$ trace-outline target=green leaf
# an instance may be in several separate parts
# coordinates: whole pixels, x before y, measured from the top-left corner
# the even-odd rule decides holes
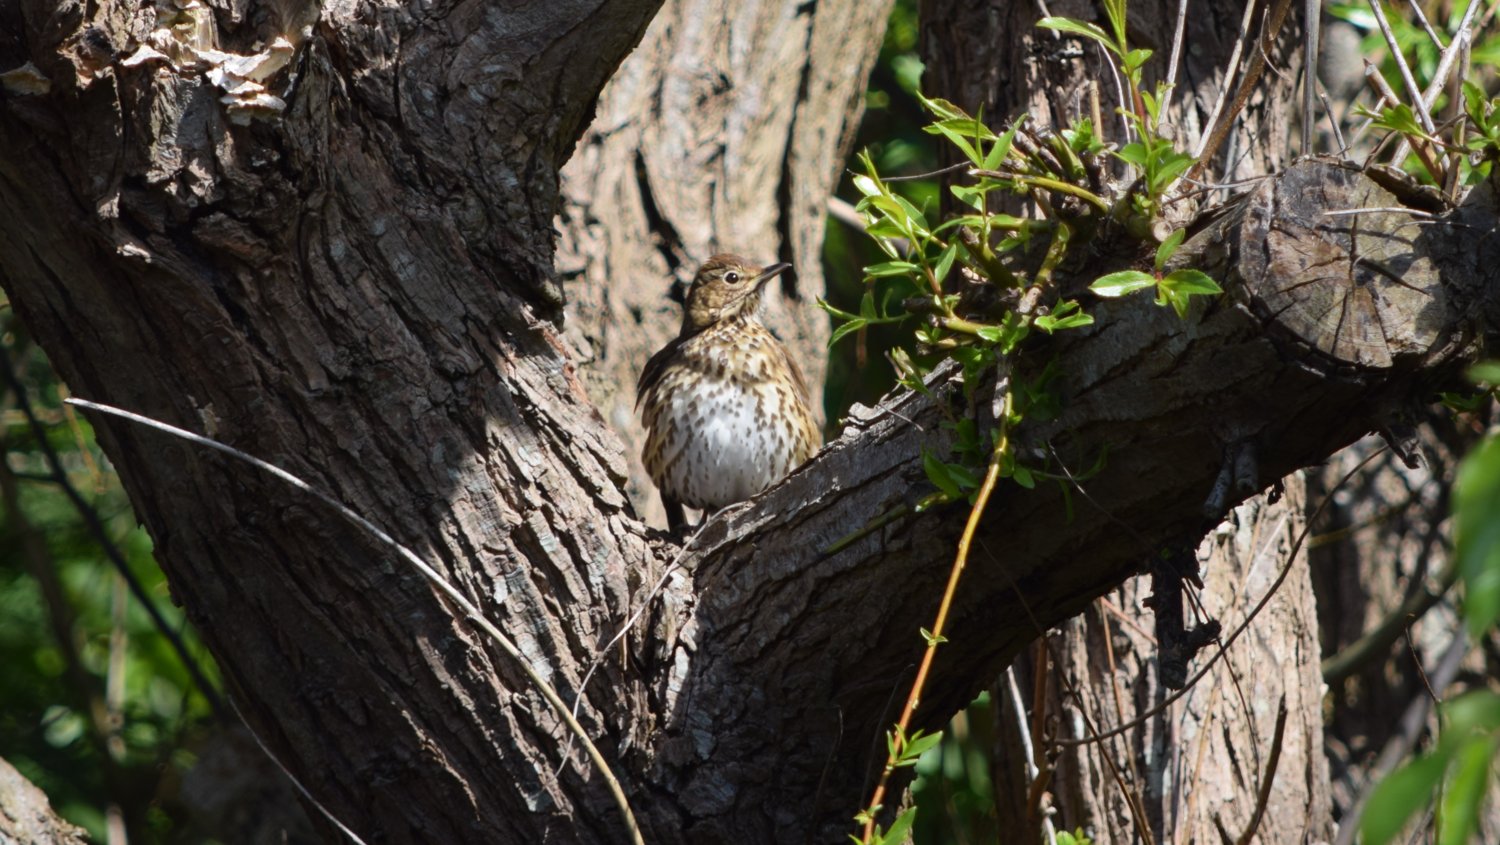
[[[887,359],[891,364],[898,377],[898,383],[922,395],[929,395],[930,391],[923,381],[927,371],[915,362],[907,351],[899,347],[894,347],[886,352]]]
[[[831,334],[828,344],[830,349],[846,336],[862,329],[868,325],[868,321],[862,318],[854,318],[835,327]]]
[[[934,279],[940,284],[942,283],[950,271],[958,252],[958,243],[957,240],[944,249],[933,271]]]
[[[953,118],[941,120],[925,127],[924,130],[930,134],[938,134],[943,127],[958,133],[967,140],[995,141],[997,137],[991,129],[978,119],[966,116],[959,118]]]
[[[1487,737],[1470,737],[1457,751],[1449,784],[1442,797],[1440,834],[1437,845],[1464,845],[1478,829],[1481,805],[1487,790],[1490,768],[1497,750],[1497,737],[1492,735]]]
[[[903,746],[898,765],[910,765],[915,763],[920,756],[938,745],[942,739],[942,731],[925,735],[919,730],[912,735],[907,743]]]
[[[978,450],[979,440],[976,422],[971,418],[965,417],[959,419],[953,426],[957,440],[955,451],[978,457]]]
[[[1126,145],[1115,152],[1116,156],[1122,160],[1139,168],[1145,170],[1149,158],[1147,148],[1141,142],[1135,142]]]
[[[1001,165],[1008,154],[1012,145],[1014,137],[1026,118],[1025,113],[1014,121],[1010,127],[997,140],[985,157],[982,166],[985,170],[995,170]]]
[[[1466,373],[1466,377],[1471,381],[1478,384],[1500,385],[1500,361],[1491,360],[1479,362],[1471,367]]]
[[[1003,326],[984,326],[978,330],[977,334],[980,338],[1001,348],[1002,351],[1009,352],[1026,334],[1024,327],[1020,330]]]
[[[928,98],[918,93],[917,97],[923,106],[941,120],[946,120],[967,118],[968,116],[963,110],[947,100],[939,98]]]
[[[818,307],[836,318],[843,320],[859,319],[859,315],[853,314],[842,310],[834,306],[821,297],[817,297],[815,301]]]
[[[925,236],[929,234],[925,227],[926,223],[925,215],[907,200],[899,195],[891,195],[907,217],[914,235]]]
[[[1484,126],[1486,122],[1485,96],[1483,90],[1471,81],[1465,80],[1462,84],[1462,91],[1465,104],[1465,111],[1470,120],[1478,127]]]
[[[947,638],[942,636],[935,636],[925,628],[919,628],[920,633],[925,643],[931,646],[949,642]]]
[[[993,188],[980,185],[976,186],[960,185],[950,185],[950,192],[961,202],[976,209],[982,209],[985,195]],[[939,232],[951,225],[952,220],[938,227]],[[978,225],[980,220],[976,217],[973,225]]]
[[[1060,130],[1061,135],[1076,154],[1095,153],[1103,149],[1105,145],[1096,136],[1092,120],[1087,118],[1078,120],[1074,126]]]
[[[1034,323],[1037,327],[1050,334],[1062,330],[1094,324],[1094,318],[1090,315],[1083,312],[1077,302],[1073,300],[1066,300],[1059,303],[1051,314],[1035,318]]]
[[[982,164],[983,158],[973,146],[965,135],[949,126],[946,122],[939,122],[923,127],[924,131],[933,134],[940,134],[946,137],[977,167]]]
[[[867,278],[877,278],[907,275],[916,273],[918,269],[916,264],[906,261],[890,261],[867,266],[862,270]]]
[[[1151,93],[1145,90],[1141,90],[1139,93],[1151,127],[1159,124],[1160,100]]]
[[[1162,156],[1157,162],[1152,172],[1151,185],[1154,194],[1159,195],[1174,181],[1192,165],[1195,160],[1192,156],[1174,151],[1169,154]]]
[[[1158,272],[1162,269],[1184,240],[1186,233],[1186,229],[1177,229],[1160,244],[1155,254],[1154,267]]]
[[[890,829],[882,836],[885,843],[904,843],[909,836],[916,817],[917,808],[913,806],[902,812],[892,824]]]
[[[878,239],[895,238],[909,238],[909,233],[889,219],[885,218],[878,222],[866,226],[866,232],[870,237]],[[888,254],[894,254],[894,250],[887,249]]]
[[[1092,23],[1063,17],[1050,16],[1043,18],[1036,23],[1038,27],[1045,28],[1080,36],[1096,41],[1115,54],[1119,55],[1119,49],[1111,38],[1107,35],[1103,29]]]
[[[1209,276],[1201,271],[1193,269],[1180,269],[1172,272],[1161,279],[1160,286],[1175,292],[1187,295],[1214,295],[1223,293],[1222,288]]]
[[[1008,354],[1030,333],[1029,325],[1020,318],[1014,311],[1005,314],[999,325],[984,326],[977,330],[977,337],[998,346],[1001,352]]]
[[[1428,802],[1433,791],[1440,783],[1449,761],[1449,754],[1438,752],[1413,760],[1380,782],[1372,793],[1360,825],[1364,845],[1385,845],[1400,832],[1408,819]]]
[[[1155,286],[1157,282],[1156,278],[1148,273],[1132,270],[1127,270],[1108,274],[1094,281],[1089,287],[1092,292],[1101,297],[1112,298],[1121,297],[1143,289]]]
[[[928,450],[924,449],[922,454],[924,471],[929,481],[951,499],[959,498],[961,494],[958,486],[949,473],[946,465]]]
[[[1162,286],[1158,286],[1156,304],[1161,305],[1170,305],[1180,319],[1185,319],[1190,305],[1190,300],[1189,296],[1175,289]]]
[[[979,215],[964,215],[957,217],[950,218],[933,230],[933,234],[940,234],[950,229],[964,226],[977,227],[982,226],[983,220]],[[974,191],[979,189],[965,186],[952,186],[953,193],[963,201],[967,202],[959,192],[961,190]],[[991,219],[1001,216],[999,215],[992,215]]]
[[[1154,51],[1144,48],[1138,48],[1127,51],[1121,58],[1122,64],[1128,73],[1139,70],[1152,55]]]
[[[972,395],[973,391],[978,384],[982,373],[993,366],[996,357],[995,348],[972,345],[965,345],[951,351],[951,357],[962,364],[962,379],[966,396]]]
[[[1374,117],[1373,123],[1376,127],[1427,140],[1432,140],[1431,136],[1424,131],[1411,108],[1404,103],[1383,108],[1377,113],[1372,113],[1367,110],[1362,110],[1363,114]]]
[[[1458,471],[1454,497],[1457,563],[1465,585],[1463,611],[1471,637],[1479,638],[1500,616],[1500,438],[1492,435],[1484,440],[1463,460]]]
[[[869,176],[860,174],[857,174],[852,177],[852,181],[855,187],[865,196],[877,196],[883,193],[881,184],[875,179]]]
[[[1017,465],[1012,468],[1012,478],[1017,484],[1026,489],[1032,489],[1036,486],[1031,472],[1024,466]]]
[[[970,468],[961,464],[951,463],[944,463],[951,477],[963,490],[976,489],[981,485],[981,478]]]
[[[1468,692],[1445,703],[1442,710],[1444,740],[1451,739],[1456,746],[1459,740],[1478,734],[1490,734],[1500,731],[1500,695],[1484,690]]]
[[[1050,334],[1062,330],[1092,325],[1095,321],[1092,315],[1080,313],[1060,319],[1049,315],[1036,318],[1035,323],[1037,327]]]
[[[1485,390],[1469,393],[1447,392],[1439,392],[1438,396],[1443,405],[1456,412],[1463,413],[1474,413],[1487,406],[1494,398],[1493,390]]]

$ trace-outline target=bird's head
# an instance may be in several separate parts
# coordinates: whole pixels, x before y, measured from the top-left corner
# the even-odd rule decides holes
[[[770,279],[790,268],[790,264],[780,263],[762,267],[740,256],[729,254],[719,254],[711,257],[701,265],[686,298],[683,334],[699,332],[721,321],[754,316],[760,307],[764,287]]]

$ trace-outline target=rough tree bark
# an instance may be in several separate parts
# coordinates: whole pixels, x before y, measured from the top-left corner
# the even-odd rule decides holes
[[[1318,638],[1304,546],[1281,590],[1223,664],[1180,700],[1124,735],[1063,749],[1049,778],[1058,828],[1084,830],[1100,843],[1149,841],[1170,842],[1217,841],[1223,831],[1237,839],[1253,816],[1280,705],[1285,702],[1290,714],[1267,804],[1277,824],[1260,821],[1258,841],[1297,843],[1329,838],[1331,822],[1327,767],[1323,751]],[[1090,117],[1097,99],[1106,137],[1120,135],[1119,96],[1102,51],[1083,41],[1037,29],[1038,9],[1027,4],[971,4],[932,0],[924,8],[928,90],[990,115],[1028,114],[1042,126],[1064,125]],[[1048,638],[1049,659],[1018,662],[1023,688],[1030,691],[1037,671],[1050,678],[1045,699],[1025,701],[1055,716],[1035,721],[1056,731],[1060,740],[1077,742],[1138,718],[1169,695],[1158,675],[1159,644],[1151,634],[1150,577],[1132,579]],[[1285,497],[1268,503],[1263,496],[1237,510],[1199,545],[1197,562],[1206,583],[1201,601],[1210,617],[1234,626],[1260,601],[1305,522],[1304,480],[1300,473],[1284,479]],[[1209,4],[1187,16],[1177,83],[1164,118],[1185,144],[1203,135],[1227,85],[1235,85],[1249,63],[1251,44],[1242,45],[1240,65],[1231,72],[1231,55],[1242,32],[1244,8]],[[1294,23],[1266,51],[1277,72],[1267,73],[1210,172],[1238,180],[1277,171],[1286,159],[1300,57]],[[1001,828],[1040,834],[1041,808],[1025,799],[1029,791],[1019,725],[1036,717],[1016,711],[1003,680],[993,693],[999,742],[995,762]],[[1130,35],[1134,43],[1155,50],[1146,85],[1168,76],[1178,3],[1130,3]],[[1096,3],[1063,3],[1050,6],[1051,13],[1094,20],[1099,14]],[[1187,215],[1195,203],[1180,203],[1171,213]]]
[[[11,2],[0,4],[4,92],[0,105],[0,277],[20,313],[74,391],[205,432],[310,477],[420,552],[472,597],[570,701],[597,653],[603,665],[584,693],[583,723],[613,760],[651,842],[826,840],[837,836],[864,795],[894,691],[905,685],[965,511],[957,507],[883,520],[922,493],[921,448],[946,449],[945,417],[972,409],[940,372],[931,398],[908,395],[854,414],[842,437],[783,485],[711,519],[686,550],[639,521],[622,490],[628,471],[621,444],[588,400],[563,334],[550,227],[559,207],[557,175],[610,72],[640,36],[655,8],[625,1],[500,8],[488,3],[437,3],[418,9],[370,4],[221,4],[213,9]],[[247,720],[323,806],[368,841],[620,841],[623,829],[597,777],[572,750],[535,688],[421,579],[310,501],[249,470],[150,432],[101,422],[101,438],[153,538],[174,590],[213,651]],[[1072,465],[1111,450],[1073,524],[1057,492],[1006,490],[996,496],[921,718],[943,722],[1043,627],[1072,616],[1159,548],[1193,533],[1227,447],[1253,440],[1260,461],[1242,482],[1254,490],[1353,441],[1380,414],[1471,359],[1493,312],[1466,313],[1497,272],[1491,198],[1464,211],[1467,227],[1391,236],[1436,267],[1433,320],[1385,326],[1391,359],[1365,362],[1263,306],[1299,268],[1264,265],[1270,223],[1304,228],[1300,248],[1349,246],[1347,228],[1318,234],[1315,212],[1269,189],[1190,240],[1181,259],[1212,271],[1232,293],[1186,322],[1135,298],[1095,308],[1098,325],[1042,349],[1059,363],[1063,415],[1018,431],[1027,456],[1051,450]],[[260,81],[288,103],[279,119],[231,123],[266,108],[210,45],[242,54],[280,50],[291,63]],[[1308,168],[1289,196],[1364,187],[1357,174]],[[621,648],[602,648],[665,572],[667,588]],[[1090,263],[1121,267],[1146,253],[1127,243]],[[1359,280],[1383,297],[1401,290],[1379,277]]]
[[[569,297],[569,335],[592,400],[628,447],[628,492],[641,518],[664,525],[664,514],[638,456],[644,436],[635,407],[635,381],[645,360],[679,332],[682,295],[698,264],[714,252],[727,251],[793,263],[795,272],[782,275],[781,297],[768,297],[767,321],[805,364],[810,384],[823,384],[828,319],[811,303],[822,291],[821,254],[826,203],[841,172],[862,111],[865,83],[884,31],[890,2],[810,4],[795,2],[743,6],[683,1],[664,4],[638,49],[625,62],[602,94],[597,116],[563,172],[563,198],[557,266]]]
[[[1325,739],[1332,777],[1332,797],[1341,825],[1339,842],[1353,842],[1343,829],[1363,809],[1374,781],[1437,734],[1437,712],[1431,698],[1451,699],[1467,688],[1484,688],[1495,674],[1494,638],[1475,644],[1465,636],[1455,584],[1450,497],[1458,460],[1480,439],[1486,426],[1478,420],[1457,419],[1448,409],[1436,408],[1415,428],[1423,460],[1410,468],[1392,453],[1374,454],[1384,443],[1370,437],[1330,460],[1315,484],[1320,491],[1330,491],[1334,482],[1367,457],[1373,459],[1337,494],[1315,527],[1310,558],[1324,654],[1323,675],[1329,687]],[[1492,784],[1478,840],[1488,842],[1500,839],[1500,787]],[[1448,652],[1456,646],[1468,652],[1460,664]]]
[[[29,845],[83,845],[87,840],[83,831],[58,817],[52,810],[45,794],[27,780],[6,761],[0,758],[0,841],[22,843]]]

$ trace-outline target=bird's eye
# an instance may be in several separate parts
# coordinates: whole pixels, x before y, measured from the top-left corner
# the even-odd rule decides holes
[[[734,271],[730,271],[724,274],[724,281],[729,284],[736,284],[740,281],[741,277],[739,273]]]

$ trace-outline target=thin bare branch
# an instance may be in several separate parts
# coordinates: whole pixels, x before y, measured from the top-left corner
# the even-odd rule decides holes
[[[1074,740],[1054,740],[1054,744],[1060,747],[1079,746],[1093,743],[1122,733],[1144,724],[1189,692],[1215,665],[1269,603],[1289,575],[1297,555],[1308,538],[1312,526],[1331,501],[1334,494],[1344,486],[1353,476],[1387,450],[1385,446],[1373,452],[1343,476],[1321,500],[1318,506],[1309,516],[1306,524],[1298,534],[1279,573],[1265,593],[1231,634],[1220,643],[1218,651],[1184,684],[1183,688],[1174,692],[1130,722],[1082,739]]]
[[[1407,757],[1425,730],[1434,701],[1425,690],[1415,695],[1400,719],[1397,731],[1392,735],[1367,773],[1367,781],[1364,789],[1348,814],[1340,821],[1339,830],[1334,845],[1352,845],[1373,788],[1394,770]],[[1431,675],[1432,686],[1439,690],[1445,689],[1457,674],[1468,648],[1468,643],[1462,625],[1458,625],[1453,638]]]
[[[1408,4],[1419,23],[1436,47],[1441,51],[1445,46],[1437,32],[1433,28],[1429,22],[1420,4],[1415,0],[1408,0]]]
[[[1382,0],[1369,0],[1369,5],[1376,20],[1377,25],[1385,39],[1400,72],[1408,95],[1412,100],[1413,109],[1422,128],[1430,134],[1435,134],[1436,130],[1426,109],[1424,96],[1417,84],[1383,9]]]
[[[1039,778],[1040,772],[1031,732],[1025,716],[1025,708],[1015,676],[1014,665],[1006,668],[1005,676],[1007,689],[1009,693],[1017,727],[1025,756],[1025,767],[1028,788]],[[1056,845],[1056,830],[1050,817],[1044,814],[1042,818],[1042,824],[1048,845]]]
[[[1285,726],[1288,714],[1285,695],[1283,691],[1279,706],[1267,766],[1257,797],[1255,808],[1247,828],[1236,841],[1236,845],[1250,845],[1264,815],[1274,781],[1282,748]]]
[[[1311,155],[1313,151],[1313,130],[1316,123],[1316,101],[1321,14],[1321,0],[1304,0],[1303,8],[1304,24],[1303,87],[1303,110],[1301,120],[1301,155]]]
[[[1169,61],[1166,82],[1169,87],[1175,88],[1176,81],[1179,69],[1182,47],[1184,41],[1187,12],[1188,0],[1179,0],[1176,15],[1176,20],[1174,26],[1173,43]],[[1162,111],[1166,110],[1165,103]]]
[[[1266,57],[1270,45],[1274,43],[1285,21],[1292,0],[1276,0],[1264,25],[1249,67],[1239,86],[1232,105],[1214,126],[1206,144],[1201,144],[1195,155],[1198,159],[1187,175],[1192,176],[1200,172],[1215,155],[1229,133],[1268,64]]]

